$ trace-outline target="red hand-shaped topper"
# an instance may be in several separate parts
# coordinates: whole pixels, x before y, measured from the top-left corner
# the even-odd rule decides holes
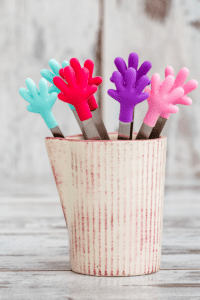
[[[94,64],[92,60],[86,60],[84,64],[84,67],[88,69],[89,73],[88,85],[94,85],[99,86],[102,82],[102,78],[98,76],[93,78],[93,76],[92,78],[94,68]],[[70,65],[74,70],[76,75],[80,71],[81,67],[79,60],[75,58],[72,58],[70,61]],[[96,101],[94,96],[92,95],[88,100],[88,104],[89,106],[91,111],[92,111],[98,108],[98,105]],[[64,73],[62,68],[59,72],[60,76],[64,78]],[[78,78],[77,79],[78,81]]]
[[[88,69],[84,67],[79,69],[78,71],[73,69],[71,66],[67,66],[60,72],[62,77],[67,81],[67,83],[63,81],[63,79],[56,75],[53,79],[54,84],[62,91],[58,94],[58,98],[63,101],[68,103],[74,106],[76,110],[81,121],[87,120],[92,117],[92,115],[89,107],[87,101],[97,90],[97,85],[88,85],[89,73]]]

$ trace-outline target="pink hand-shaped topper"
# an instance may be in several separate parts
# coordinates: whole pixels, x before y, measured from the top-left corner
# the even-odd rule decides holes
[[[192,103],[192,102],[191,98],[187,97],[186,95],[196,89],[198,85],[198,82],[195,80],[191,80],[184,84],[189,74],[189,70],[186,68],[182,68],[178,73],[173,86],[171,90],[172,90],[178,87],[182,87],[184,91],[184,95],[181,98],[177,99],[175,103],[173,104],[191,105]],[[174,72],[173,68],[169,66],[170,67],[166,67],[165,72],[165,77],[170,76],[168,75],[174,76]],[[168,119],[170,115],[170,113],[166,113],[164,111],[161,115],[162,118]]]
[[[173,104],[191,105],[192,104],[192,100],[188,97],[186,95],[197,88],[198,84],[199,83],[195,80],[192,80],[188,81],[185,85],[184,83],[188,77],[189,71],[187,68],[183,68],[179,71],[171,90],[171,91],[175,89],[175,88],[182,87],[184,91],[184,93],[182,97],[178,98],[176,98]],[[165,70],[165,78],[168,76],[173,76],[174,78],[174,71],[172,67],[171,66],[167,66]],[[160,116],[163,118],[168,119],[170,115],[170,112],[163,111]],[[148,86],[145,90],[145,91],[150,93],[150,89]],[[160,82],[160,84],[161,86],[162,82]]]
[[[161,113],[165,112],[170,113],[174,113],[178,112],[178,107],[176,107],[174,103],[180,98],[183,96],[184,92],[183,88],[179,87],[174,89],[171,92],[172,86],[173,86],[175,81],[174,77],[170,75],[166,77],[164,81],[162,82],[161,82],[159,74],[155,73],[152,77],[151,80],[151,89],[150,91],[147,87],[144,91],[149,93],[149,97],[147,100],[149,106],[148,111],[144,119],[144,123],[150,127],[154,127],[157,120]]]
[[[71,66],[68,66],[64,68],[63,73],[64,78],[67,82],[67,83],[63,81],[63,79],[56,75],[53,79],[54,84],[62,91],[58,94],[58,98],[63,101],[68,103],[74,106],[76,110],[81,121],[88,120],[86,119],[92,118],[92,115],[89,107],[87,101],[91,96],[93,94],[97,91],[97,86],[95,85],[88,85],[89,73],[88,69],[86,68],[82,68],[76,72]]]
[[[88,69],[89,72],[88,85],[94,85],[99,86],[102,82],[102,78],[98,76],[96,77],[92,77],[93,75],[94,65],[93,61],[88,59],[88,60],[85,61],[84,66],[84,67]],[[76,58],[72,58],[70,61],[70,65],[74,70],[76,75],[80,71],[81,67],[79,60]],[[95,99],[94,95],[93,95],[87,100],[90,110],[92,111],[98,108],[98,105]],[[64,78],[64,69],[60,69],[59,73],[62,78]]]

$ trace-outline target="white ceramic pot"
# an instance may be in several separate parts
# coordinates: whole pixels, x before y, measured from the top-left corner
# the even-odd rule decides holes
[[[66,139],[54,138],[46,138],[46,146],[53,172],[68,229],[70,245],[70,259],[72,270],[79,273],[102,276],[127,276],[148,274],[159,271],[160,266],[164,186],[166,151],[166,137],[150,140],[136,140],[129,141],[117,140],[117,133],[110,133],[110,141],[97,140],[93,141],[82,140],[82,135],[66,137]]]

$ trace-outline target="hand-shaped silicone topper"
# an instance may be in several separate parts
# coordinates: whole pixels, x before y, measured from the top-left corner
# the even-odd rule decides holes
[[[75,72],[73,68],[70,66],[68,66],[64,68],[64,77],[67,82],[68,83],[64,82],[62,78],[57,76],[53,79],[54,84],[62,91],[58,94],[58,98],[63,101],[68,103],[74,106],[76,110],[81,121],[88,120],[86,119],[92,118],[92,115],[89,107],[87,101],[91,96],[93,94],[97,91],[97,86],[95,85],[88,85],[89,73],[88,69],[82,67],[79,71]]]
[[[157,120],[161,113],[174,113],[178,112],[178,107],[175,106],[176,101],[183,96],[184,92],[183,88],[179,87],[172,90],[175,81],[174,77],[170,75],[166,77],[164,81],[162,82],[161,82],[159,74],[156,73],[152,76],[151,81],[151,91],[147,88],[144,90],[149,92],[149,97],[147,100],[149,106],[148,111],[145,117],[144,122],[147,126],[154,127]]]
[[[182,68],[178,73],[173,86],[172,85],[171,91],[178,87],[182,87],[184,91],[184,95],[180,98],[175,100],[174,104],[190,105],[192,104],[192,100],[188,97],[186,95],[196,89],[198,85],[198,82],[195,80],[191,80],[186,83],[185,82],[189,74],[189,70],[186,68]],[[165,70],[165,77],[170,76],[168,75],[174,76],[174,72],[173,68],[169,66]],[[162,118],[168,119],[170,115],[170,113],[166,112],[162,112],[161,115]]]
[[[46,69],[41,70],[41,74],[48,82],[52,83],[52,87],[51,85],[48,89],[49,93],[56,92],[56,93],[60,93],[60,90],[55,86],[53,82],[53,78],[56,76],[59,76],[59,70],[64,67],[69,66],[69,62],[67,61],[63,61],[62,66],[61,68],[60,64],[54,59],[50,59],[52,60],[49,60],[49,65],[52,71],[52,72]]]
[[[41,74],[45,79],[51,83],[52,83],[52,87],[51,85],[48,89],[49,93],[56,92],[56,93],[60,93],[60,90],[55,86],[53,82],[53,78],[56,76],[59,76],[59,72],[61,68],[60,64],[54,59],[50,59],[52,60],[49,60],[49,65],[52,71],[52,72],[48,70],[45,69],[41,70]],[[62,69],[63,68],[70,65],[68,61],[63,61],[62,65]],[[69,104],[71,110],[75,110],[74,106]]]
[[[152,66],[151,62],[150,61],[146,61],[141,65],[139,69],[138,70],[139,57],[137,53],[132,53],[129,55],[128,62],[128,68],[132,67],[133,68],[136,70],[136,79],[135,83],[136,85],[140,78],[148,73]],[[127,70],[127,66],[123,58],[119,57],[117,57],[114,62],[118,70],[121,74],[125,82],[125,75]],[[115,82],[114,81],[113,75],[110,79],[111,82]],[[150,78],[149,80],[149,85],[150,83]]]
[[[26,78],[26,83],[28,90],[28,91],[24,88],[20,88],[19,91],[20,95],[27,101],[31,104],[27,106],[28,111],[40,114],[44,120],[49,129],[56,127],[58,125],[52,112],[52,106],[53,106],[55,102],[57,97],[57,93],[53,93],[49,94],[48,91],[48,87],[47,82],[45,79],[41,79],[39,83],[39,92],[37,88],[37,87],[33,81],[33,80],[28,78],[27,80]]]
[[[140,78],[135,87],[136,77],[136,71],[135,69],[130,67],[125,72],[124,79],[125,77],[125,82],[120,72],[116,71],[113,74],[113,80],[115,84],[117,90],[110,89],[109,88],[108,93],[113,99],[117,100],[120,104],[120,114],[119,119],[121,122],[128,123],[132,122],[133,118],[133,110],[135,106],[143,101],[148,98],[149,94],[145,92],[143,94],[142,92],[149,82],[149,78],[145,75]]]
[[[102,78],[98,76],[93,78],[93,76],[92,78],[94,68],[94,64],[92,60],[86,60],[84,64],[84,67],[88,69],[89,72],[88,85],[94,85],[99,86],[102,82]],[[80,63],[77,58],[72,58],[70,61],[70,65],[74,70],[76,75],[80,71],[81,67]],[[95,99],[94,95],[92,95],[88,100],[88,104],[89,106],[91,111],[92,111],[98,108],[98,105]],[[62,78],[64,78],[64,72],[62,68],[59,73]]]

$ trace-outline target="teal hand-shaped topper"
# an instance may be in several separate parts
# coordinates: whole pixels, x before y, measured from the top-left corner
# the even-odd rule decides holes
[[[56,76],[60,76],[59,73],[59,71],[61,68],[60,64],[54,59],[50,59],[52,60],[49,60],[49,65],[52,71],[52,72],[48,70],[45,69],[41,70],[41,74],[45,79],[51,83],[52,83],[52,87],[51,85],[48,89],[49,93],[56,92],[56,93],[60,93],[60,90],[55,86],[53,82],[53,78]],[[63,68],[70,65],[68,61],[63,61],[62,65],[62,69]]]
[[[46,69],[41,70],[41,74],[48,82],[52,83],[52,87],[51,85],[48,89],[49,93],[56,92],[56,93],[60,93],[61,91],[55,86],[53,82],[53,78],[56,76],[60,76],[59,74],[59,70],[62,68],[66,68],[64,67],[69,66],[69,62],[67,61],[63,61],[62,66],[61,68],[60,64],[54,59],[50,59],[52,60],[49,60],[49,65],[52,71],[52,72]],[[71,110],[75,110],[74,106],[70,104],[69,105]]]
[[[54,116],[52,112],[52,106],[53,106],[55,102],[57,97],[57,93],[54,92],[50,94],[48,92],[48,87],[47,82],[45,79],[41,79],[39,83],[39,90],[38,90],[36,85],[33,81],[32,79],[28,78],[27,80],[26,78],[26,83],[28,90],[24,88],[20,88],[19,91],[20,95],[27,101],[30,103],[27,107],[27,110],[31,112],[38,113],[41,115],[45,122],[47,126],[47,127],[51,129],[56,127],[58,125]]]

